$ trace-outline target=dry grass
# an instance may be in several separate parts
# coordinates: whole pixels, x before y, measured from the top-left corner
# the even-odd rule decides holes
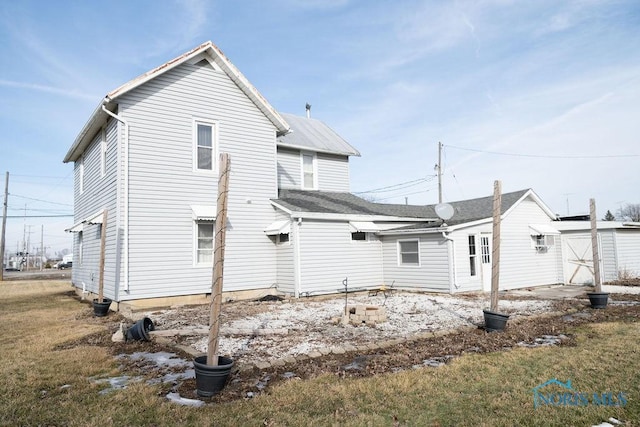
[[[136,383],[124,390],[104,395],[98,393],[102,387],[89,382],[90,377],[120,374],[117,364],[106,348],[87,345],[73,346],[61,345],[105,329],[105,324],[89,315],[90,305],[79,303],[68,294],[69,286],[67,282],[1,282],[0,287],[0,381],[0,425],[112,426],[133,425],[339,425],[352,426],[373,425],[505,426],[520,425],[594,425],[612,417],[624,420],[627,427],[640,418],[640,345],[637,340],[640,330],[639,323],[606,323],[583,326],[576,330],[576,346],[517,350],[464,356],[443,367],[422,369],[358,379],[342,379],[335,375],[326,375],[307,381],[289,381],[254,399],[197,408],[182,407],[167,401],[158,386]],[[550,379],[571,380],[575,389],[584,392],[623,391],[629,402],[625,407],[545,407],[534,409],[532,388]]]

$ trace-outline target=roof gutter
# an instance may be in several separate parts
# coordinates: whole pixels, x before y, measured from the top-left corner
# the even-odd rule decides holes
[[[124,219],[124,257],[124,269],[124,291],[129,293],[129,124],[125,119],[110,111],[106,108],[107,98],[105,100],[101,105],[101,109],[108,115],[123,124],[124,128],[123,143],[123,163],[124,183],[123,187]],[[118,221],[120,217],[118,214]]]

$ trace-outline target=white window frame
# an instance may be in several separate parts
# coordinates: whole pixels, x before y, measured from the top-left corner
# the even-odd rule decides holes
[[[84,191],[85,169],[85,164],[84,166],[85,158],[83,154],[80,159],[79,170],[79,191],[81,195]]]
[[[193,142],[192,154],[193,158],[193,170],[198,173],[213,174],[217,173],[218,145],[218,122],[216,121],[197,118],[193,118],[192,138]],[[211,169],[202,169],[198,167],[198,125],[208,126],[211,127],[212,141],[212,148],[211,146],[212,157],[211,161],[212,165]]]
[[[467,242],[468,251],[469,255],[469,259],[470,277],[476,277],[478,272],[478,267],[477,263],[478,257],[478,252],[476,239],[476,235],[468,235]],[[473,248],[473,253],[471,252]],[[473,240],[473,242],[470,241]]]
[[[301,180],[300,185],[301,189],[306,190],[318,190],[318,176],[317,157],[317,153],[303,151],[300,154],[300,176]],[[312,187],[305,186],[305,179],[304,160],[305,156],[312,158],[312,164],[313,182]]]
[[[107,151],[107,147],[106,132],[105,128],[102,128],[101,133],[100,156],[101,174],[101,178],[104,178],[106,174],[106,167]]]
[[[194,223],[193,246],[193,262],[194,266],[201,267],[212,267],[215,247],[215,221],[196,220]],[[208,225],[212,226],[212,237],[211,241],[212,245],[211,250],[211,261],[203,262],[199,261],[199,254],[200,250],[199,245],[199,227],[202,225]]]
[[[419,238],[417,239],[403,239],[397,241],[397,251],[398,267],[421,267],[420,239]],[[413,242],[417,243],[417,257],[418,263],[403,263],[402,258],[401,244],[409,242]]]

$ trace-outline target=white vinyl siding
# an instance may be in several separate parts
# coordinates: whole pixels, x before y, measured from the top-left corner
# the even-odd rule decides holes
[[[449,292],[450,287],[449,283],[448,244],[441,234],[423,234],[417,237],[419,243],[420,266],[407,267],[398,265],[398,241],[407,241],[405,237],[391,236],[383,236],[384,283],[391,283],[395,281],[395,287],[404,289],[439,292]],[[464,246],[465,253],[468,248]],[[416,237],[410,240],[416,241]],[[465,261],[469,258],[461,258]],[[468,266],[468,262],[463,263]]]
[[[193,168],[194,119],[215,123],[218,151],[229,153],[231,166],[225,258],[225,291],[267,288],[276,282],[276,255],[273,242],[262,230],[274,220],[275,215],[269,200],[277,197],[276,176],[276,138],[274,126],[225,74],[210,67],[184,64],[121,96],[119,114],[128,120],[130,133],[129,266],[130,291],[122,299],[132,299],[208,293],[211,289],[211,267],[196,262],[194,247],[194,220],[191,205],[216,205],[218,173],[203,173]]]
[[[118,247],[118,226],[120,210],[117,201],[117,183],[119,142],[118,138],[119,128],[117,121],[109,120],[103,131],[99,130],[81,158],[82,169],[76,166],[74,193],[74,218],[73,223],[77,223],[105,209],[109,210],[108,215],[105,246],[104,293],[107,298],[116,299],[117,289],[120,284],[121,272],[118,268],[122,264],[117,261]],[[80,289],[84,284],[86,291],[98,293],[100,244],[102,224],[84,224],[82,236],[74,235],[72,284]],[[104,177],[102,175],[102,167],[103,155],[105,163]],[[79,190],[82,182],[83,191]]]
[[[615,242],[617,247],[617,255],[618,273],[630,274],[631,276],[640,277],[640,230],[616,230]]]
[[[349,166],[348,157],[321,153],[317,153],[315,157],[317,174],[316,181],[318,190],[325,191],[348,192],[350,188],[349,179]],[[303,189],[302,178],[302,164],[300,151],[284,148],[278,148],[278,158],[277,162],[278,178],[278,188],[287,189]]]
[[[322,191],[346,192],[350,192],[349,173],[349,168],[348,157],[344,156],[333,155],[322,153],[317,153],[317,163],[318,175],[317,179],[318,183],[318,189]]]
[[[291,244],[300,244],[301,284],[300,290],[302,295],[306,292],[319,293],[335,293],[341,289],[343,280],[348,277],[348,285],[350,289],[377,287],[383,282],[382,256],[381,243],[374,235],[368,244],[362,244],[354,245],[351,240],[350,228],[347,222],[320,221],[304,220],[299,227],[300,241]]]

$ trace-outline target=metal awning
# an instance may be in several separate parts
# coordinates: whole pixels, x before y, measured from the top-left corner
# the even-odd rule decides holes
[[[216,217],[216,206],[208,205],[191,205],[192,213],[194,220],[203,221],[215,221]]]
[[[354,232],[376,232],[380,231],[380,227],[374,223],[369,221],[352,221],[348,223],[353,233]]]
[[[529,224],[530,231],[530,235],[534,236],[541,235],[558,235],[561,233],[556,229],[548,224]]]
[[[75,224],[71,227],[67,229],[65,229],[65,232],[75,233],[82,232],[84,227],[84,223],[85,222],[81,221]]]
[[[82,232],[85,224],[92,224],[90,225],[99,224],[103,223],[103,212],[102,210],[98,212],[88,217],[87,217],[76,223],[71,227],[65,230],[65,232],[75,233]]]
[[[279,220],[281,221],[276,221],[269,225],[264,231],[267,235],[290,234],[290,228],[291,224],[290,220]]]

